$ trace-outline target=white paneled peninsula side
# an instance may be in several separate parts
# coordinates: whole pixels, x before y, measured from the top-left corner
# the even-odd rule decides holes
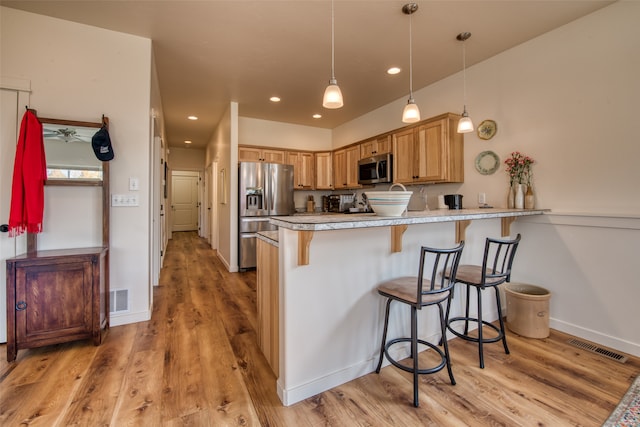
[[[376,292],[377,284],[393,277],[417,274],[420,246],[453,247],[458,240],[466,240],[461,263],[481,262],[485,237],[508,236],[513,222],[516,218],[543,214],[544,210],[492,209],[413,211],[401,217],[380,217],[373,214],[334,214],[293,216],[272,218],[271,222],[279,227],[277,236],[262,236],[263,243],[277,246],[277,261],[271,258],[268,265],[258,264],[258,287],[270,286],[277,295],[277,301],[271,303],[278,314],[276,337],[278,359],[270,361],[278,377],[277,390],[282,403],[287,406],[374,371],[378,356],[382,332],[383,300]],[[440,339],[436,312],[425,311],[419,314],[419,337],[434,343]],[[410,312],[392,304],[389,337],[410,336],[405,327]],[[462,292],[456,292],[452,305],[452,316],[460,312]],[[272,275],[263,274],[270,266],[278,265],[277,283],[266,283]],[[497,313],[488,313],[486,318],[491,321],[497,319]],[[406,349],[399,348],[397,358],[402,359]],[[521,245],[527,245],[525,235]]]

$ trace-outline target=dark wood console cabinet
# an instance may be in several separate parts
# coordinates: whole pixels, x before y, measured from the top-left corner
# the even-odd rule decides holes
[[[31,348],[83,339],[92,339],[95,345],[100,345],[109,325],[109,291],[105,273],[107,252],[107,247],[41,251],[21,255],[7,260],[7,361],[15,360],[19,349]]]

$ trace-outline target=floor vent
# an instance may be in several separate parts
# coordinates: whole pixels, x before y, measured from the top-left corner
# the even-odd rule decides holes
[[[117,313],[127,311],[129,310],[128,289],[110,290],[110,313]]]
[[[613,360],[623,363],[627,362],[628,357],[608,349],[589,343],[575,339],[570,339],[568,342],[569,344],[574,346],[594,353],[599,354]]]

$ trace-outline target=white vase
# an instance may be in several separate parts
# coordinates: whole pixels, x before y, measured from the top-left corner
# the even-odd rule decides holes
[[[508,196],[507,201],[507,208],[509,209],[513,209],[515,205],[515,185],[517,184],[512,184],[509,188]]]
[[[514,208],[517,209],[524,209],[524,188],[523,190],[524,185],[522,184],[515,184],[516,188],[514,204]]]

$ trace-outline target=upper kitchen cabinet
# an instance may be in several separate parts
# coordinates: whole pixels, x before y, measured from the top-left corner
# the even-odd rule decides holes
[[[464,170],[463,135],[456,132],[456,124],[461,116],[449,113],[425,121],[416,126],[396,132],[393,136],[394,160],[394,182],[406,184],[464,182]]]
[[[286,153],[286,163],[289,164],[294,165],[294,190],[309,190],[314,189],[315,176],[314,167],[314,154],[310,152],[298,152],[290,151]]]
[[[262,147],[257,147],[239,146],[238,151],[238,155],[239,161],[244,161],[274,163],[278,163],[282,164],[286,163],[286,153],[284,150],[274,149],[270,149]]]
[[[334,190],[333,181],[333,169],[332,152],[315,152],[315,167],[316,175],[315,190]]]
[[[360,159],[360,146],[359,144],[335,151],[333,156],[334,184],[335,189],[352,189],[362,187],[358,183],[358,162]]]
[[[364,158],[377,155],[382,154],[390,153],[392,148],[391,135],[379,136],[363,142],[360,145],[361,158]]]

